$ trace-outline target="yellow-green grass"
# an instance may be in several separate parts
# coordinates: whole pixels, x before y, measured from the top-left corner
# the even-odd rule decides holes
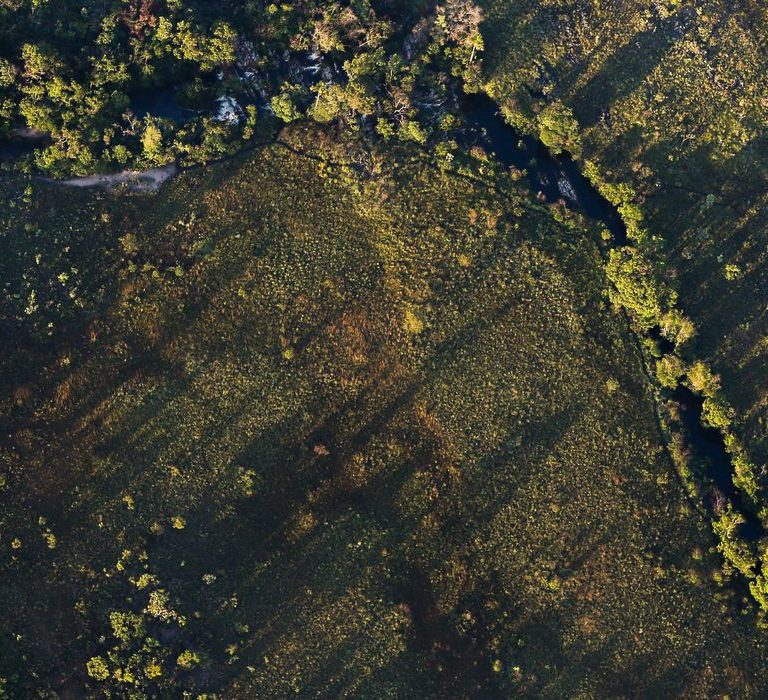
[[[761,472],[768,460],[766,393],[768,386],[765,309],[768,303],[766,186],[768,182],[768,88],[763,30],[768,19],[765,4],[753,0],[657,3],[646,0],[587,0],[543,3],[531,0],[487,0],[484,31],[487,47],[486,73],[492,93],[524,114],[535,131],[535,113],[542,101],[528,89],[572,106],[583,133],[583,158],[595,161],[608,181],[629,183],[636,190],[649,232],[663,242],[662,262],[680,293],[680,308],[693,319],[699,332],[688,354],[709,361],[721,376],[724,394],[737,411],[735,430]]]
[[[740,615],[738,596],[714,581],[719,565],[709,529],[688,506],[665,452],[637,348],[622,318],[608,305],[596,231],[537,207],[507,177],[446,175],[407,150],[385,160],[327,142],[333,161],[363,164],[342,169],[300,154],[322,135],[298,130],[285,135],[296,150],[277,145],[212,168],[182,175],[154,197],[70,192],[38,183],[1,241],[4,249],[24,260],[24,236],[40,227],[44,239],[66,225],[70,253],[55,252],[81,271],[84,313],[66,315],[45,345],[33,333],[19,348],[9,342],[4,356],[0,512],[0,674],[17,694],[48,687],[82,696],[121,682],[87,679],[86,661],[100,655],[125,686],[175,698],[182,688],[229,697],[453,697],[671,695],[759,695],[766,647],[752,614]],[[121,646],[110,629],[109,612],[140,611],[149,635],[161,641],[161,651],[136,652],[141,640]],[[200,666],[173,661],[185,650],[200,655]]]

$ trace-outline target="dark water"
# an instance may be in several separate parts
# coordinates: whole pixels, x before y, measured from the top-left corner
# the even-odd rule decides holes
[[[612,246],[617,247],[627,244],[627,230],[616,208],[602,196],[580,171],[571,157],[553,157],[543,144],[533,137],[522,135],[505,123],[495,103],[486,96],[473,94],[466,99],[463,117],[468,127],[481,134],[483,144],[506,166],[525,171],[530,186],[549,203],[564,201],[568,207],[602,223],[612,233]],[[718,430],[704,426],[701,419],[703,399],[682,385],[672,393],[672,399],[678,404],[688,443],[694,461],[702,466],[707,478],[713,483],[717,490],[737,507],[748,521],[741,527],[740,534],[748,539],[757,539],[765,533],[760,522],[745,506],[740,493],[733,483],[733,467],[722,436]],[[672,352],[674,345],[662,336],[658,328],[650,334],[657,342],[662,352]]]
[[[672,398],[679,407],[686,438],[693,453],[694,460],[703,467],[704,472],[714,484],[718,492],[725,496],[746,519],[739,529],[739,533],[748,540],[756,540],[763,536],[765,532],[762,524],[746,505],[741,494],[733,482],[733,468],[730,456],[726,451],[721,433],[716,429],[705,426],[702,421],[703,399],[684,386],[679,386],[672,394]]]
[[[505,123],[495,103],[485,95],[475,94],[465,98],[462,115],[467,126],[482,132],[487,143],[498,160],[507,167],[512,166],[527,173],[528,182],[535,193],[541,193],[547,202],[553,203],[563,200],[571,208],[601,222],[612,233],[614,246],[626,245],[627,239],[627,230],[615,206],[603,197],[580,171],[572,159],[565,157],[554,158],[543,144],[533,137],[522,135]]]
[[[176,92],[172,87],[133,94],[130,99],[131,109],[140,120],[148,115],[170,120],[177,124],[182,124],[195,117],[199,113],[194,110],[182,107],[178,103]],[[36,149],[46,145],[49,141],[48,137],[42,136],[31,137],[0,138],[0,162],[11,161],[31,153]]]
[[[0,140],[0,162],[7,161],[11,161],[34,151],[35,145],[27,142],[8,140]]]
[[[17,159],[34,152],[35,149],[48,145],[50,142],[50,136],[36,132],[32,135],[18,134],[13,134],[8,138],[0,138],[0,162],[5,162]]]
[[[181,124],[188,121],[198,114],[195,110],[182,107],[178,104],[177,92],[172,88],[164,88],[135,94],[130,97],[130,107],[138,118],[142,119],[147,115],[170,120],[177,124]]]
[[[170,120],[177,124],[183,124],[199,114],[194,110],[182,107],[178,103],[177,96],[175,90],[171,88],[165,88],[134,94],[130,99],[131,109],[140,120],[148,115]],[[36,149],[47,144],[49,140],[45,137],[23,138],[0,138],[0,162],[11,161],[31,153]]]

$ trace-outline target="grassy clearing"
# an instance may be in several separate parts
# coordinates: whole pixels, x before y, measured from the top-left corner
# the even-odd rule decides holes
[[[508,178],[474,170],[477,179],[442,173],[408,150],[387,161],[329,140],[320,150],[345,167],[310,159],[279,144],[219,166],[180,176],[155,197],[72,192],[35,184],[32,196],[8,188],[18,212],[6,223],[1,259],[26,264],[38,239],[48,246],[35,288],[42,299],[65,266],[78,268],[80,305],[60,299],[29,314],[19,305],[29,290],[23,277],[11,278],[21,297],[4,315],[23,319],[6,353],[0,472],[0,616],[7,629],[0,642],[0,672],[16,695],[47,687],[80,695],[108,687],[150,695],[213,692],[225,697],[356,696],[370,697],[671,695],[758,694],[766,646],[734,592],[717,584],[719,564],[708,529],[688,507],[662,446],[639,357],[623,321],[609,306],[596,232],[532,204]],[[293,129],[283,139],[300,151],[324,139],[321,132]],[[47,313],[63,320],[51,330]]]

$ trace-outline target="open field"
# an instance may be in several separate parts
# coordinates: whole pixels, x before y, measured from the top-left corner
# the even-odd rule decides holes
[[[0,516],[0,672],[11,698],[49,687],[65,697],[98,696],[99,687],[151,697],[218,692],[220,697],[554,697],[627,695],[758,696],[766,669],[765,640],[731,586],[720,586],[720,563],[709,528],[687,504],[655,423],[650,388],[625,321],[608,304],[597,231],[534,203],[524,190],[477,161],[466,176],[445,174],[408,148],[387,160],[296,127],[280,143],[222,165],[180,175],[154,196],[72,190],[7,178],[5,234],[0,238],[0,262],[9,285],[3,316],[19,343],[7,347],[3,365]]]

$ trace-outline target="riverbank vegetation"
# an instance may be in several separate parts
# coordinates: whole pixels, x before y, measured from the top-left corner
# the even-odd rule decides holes
[[[642,328],[657,329],[677,344],[676,355],[656,363],[662,382],[669,387],[681,380],[704,397],[703,421],[721,431],[734,466],[733,479],[751,513],[765,519],[766,467],[764,400],[766,368],[763,348],[765,295],[763,250],[764,186],[768,165],[764,159],[766,85],[763,78],[766,59],[755,30],[765,22],[765,9],[753,1],[734,5],[714,0],[694,7],[629,0],[601,3],[586,0],[573,5],[522,2],[484,4],[489,17],[482,27],[488,52],[485,88],[502,104],[505,115],[515,126],[546,138],[541,116],[556,109],[562,131],[568,129],[576,146],[570,150],[603,193],[621,209],[634,250],[614,253],[611,268],[618,295]],[[681,365],[718,377],[718,382],[698,387],[696,378],[679,371]],[[664,296],[671,302],[654,323]]]
[[[179,158],[184,165],[205,162],[230,154],[270,127],[271,120],[290,122],[304,117],[365,130],[384,139],[396,138],[424,143],[438,138],[455,125],[457,82],[469,90],[479,89],[483,40],[479,28],[483,16],[480,8],[469,0],[454,0],[419,11],[378,12],[368,0],[349,3],[310,1],[292,4],[211,5],[193,0],[182,2],[90,2],[63,10],[57,5],[26,0],[0,7],[0,134],[39,136],[41,144],[27,164],[53,175],[88,174],[98,170],[159,166]]]

